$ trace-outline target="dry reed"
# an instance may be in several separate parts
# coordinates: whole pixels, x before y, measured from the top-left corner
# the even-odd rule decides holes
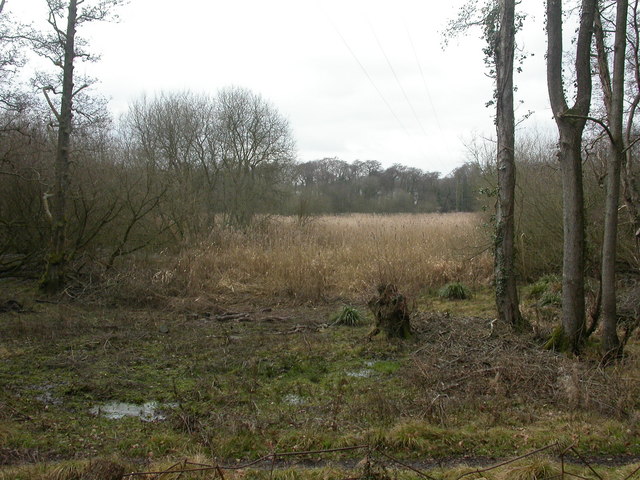
[[[181,297],[250,295],[255,296],[282,297],[303,301],[342,298],[356,300],[365,298],[382,282],[392,282],[409,294],[440,287],[449,281],[459,281],[472,285],[485,284],[491,276],[492,262],[489,252],[481,252],[478,247],[483,237],[480,217],[474,214],[457,213],[442,215],[357,215],[320,217],[306,224],[300,224],[293,218],[274,218],[249,231],[224,230],[215,232],[208,240],[185,250],[175,258],[166,257],[146,267],[156,291],[166,295]],[[151,275],[149,267],[155,269]]]

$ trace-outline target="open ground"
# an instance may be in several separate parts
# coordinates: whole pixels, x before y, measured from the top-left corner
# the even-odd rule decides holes
[[[557,305],[547,300],[557,293],[557,278],[520,287],[525,311],[534,328],[518,336],[494,321],[490,258],[485,251],[482,217],[474,214],[322,217],[303,222],[290,219],[272,219],[248,232],[220,232],[199,246],[174,254],[138,258],[113,270],[80,277],[62,296],[53,300],[40,296],[35,281],[3,280],[0,317],[0,479],[70,479],[89,478],[88,467],[103,458],[123,466],[126,472],[161,471],[181,461],[183,465],[240,464],[276,452],[320,451],[365,445],[436,478],[458,478],[478,467],[558,443],[555,447],[533,457],[467,478],[560,478],[559,452],[571,447],[586,457],[595,473],[584,463],[567,469],[583,478],[633,478],[640,453],[640,350],[635,336],[627,346],[627,356],[615,365],[603,366],[594,343],[580,359],[545,351],[542,346],[557,321]],[[367,464],[362,450],[344,450],[294,459],[272,471],[266,466],[224,471],[225,478],[423,478],[411,468]],[[365,305],[379,283],[393,283],[411,299],[413,336],[407,341],[389,340],[380,335],[369,338],[373,320]],[[453,281],[464,284],[471,298],[456,300],[444,299],[440,288]],[[356,326],[339,325],[334,316],[346,306],[358,310]],[[209,470],[182,474],[181,479],[215,478],[223,473]],[[178,478],[167,474],[137,478]]]

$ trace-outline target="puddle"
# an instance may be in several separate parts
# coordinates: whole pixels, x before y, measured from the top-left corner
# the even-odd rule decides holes
[[[297,406],[302,405],[305,403],[305,399],[295,394],[288,394],[283,397],[283,402],[289,405]]]
[[[41,394],[37,396],[36,397],[37,400],[45,404],[46,405],[61,405],[63,401],[59,398],[55,396],[49,391],[46,391]]]
[[[362,368],[358,370],[354,370],[346,371],[345,373],[348,377],[357,378],[368,378],[373,376],[377,373],[372,367],[378,362],[371,360],[365,360],[364,364],[366,368]]]
[[[375,373],[375,371],[370,369],[361,369],[359,370],[351,371],[347,371],[346,374],[347,376],[355,378],[367,378],[373,376]]]
[[[54,388],[54,384],[44,384],[42,385],[34,386],[36,390],[42,392],[34,398],[46,405],[60,405],[63,403],[61,399],[53,394],[52,391]]]
[[[163,407],[172,407],[172,404],[162,405],[157,402],[148,402],[140,405],[122,402],[111,402],[100,405],[96,405],[89,410],[94,415],[100,415],[110,419],[120,419],[124,417],[137,417],[146,422],[159,421],[165,420],[166,416],[159,412],[159,409]]]

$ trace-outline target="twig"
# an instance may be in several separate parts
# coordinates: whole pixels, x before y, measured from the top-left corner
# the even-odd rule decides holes
[[[602,478],[592,467],[580,454],[574,447],[571,447],[571,451],[585,464],[598,479],[603,480]]]
[[[425,478],[432,480],[438,480],[433,477],[415,468],[408,464],[404,463],[381,450],[375,450],[383,456],[387,458],[395,463],[404,467],[420,475]]]
[[[269,478],[272,479],[273,479],[273,473],[274,471],[277,458],[277,454],[275,451],[272,455],[272,460],[271,465]]]
[[[184,470],[184,466],[181,470],[178,470],[174,471],[173,469],[181,465],[183,462],[181,461],[167,468],[164,472],[154,473],[154,477],[150,480],[157,480],[160,475],[164,475],[166,473],[176,473],[180,472]]]
[[[520,456],[482,469],[477,469],[474,471],[468,472],[456,478],[458,480],[466,476],[478,473],[489,471],[514,462],[528,457],[537,454],[541,452],[558,446],[557,442],[541,448]]]
[[[221,322],[235,320],[237,321],[250,320],[251,314],[247,313],[225,313],[227,314],[215,315],[214,319]]]
[[[151,475],[155,475],[155,479],[159,475],[163,475],[169,473],[181,473],[200,472],[205,471],[216,470],[219,466],[213,466],[209,467],[204,467],[192,469],[175,470],[171,470],[148,472],[134,472],[121,475],[124,477],[144,476]]]
[[[216,466],[216,470],[222,480],[225,480],[225,478],[222,470],[217,464]]]
[[[371,447],[368,445],[358,445],[358,446],[335,448],[333,449],[317,450],[312,451],[292,452],[278,453],[277,455],[281,457],[286,456],[298,456],[319,454],[340,452],[367,449]]]
[[[459,377],[454,380],[455,383],[451,383],[448,385],[443,387],[443,390],[448,390],[459,386],[461,381],[479,374],[485,373],[501,369],[501,367],[490,367],[488,368],[480,369]]]
[[[183,469],[187,467],[187,460],[186,457],[182,463],[182,467]],[[178,479],[182,478],[184,472],[180,472],[177,477],[176,480],[180,480]]]
[[[218,466],[216,467],[225,470],[239,470],[244,469],[249,467],[263,462],[271,458],[271,454],[269,454],[251,462],[239,465],[233,466]]]
[[[625,476],[624,480],[628,480],[632,478],[636,473],[640,472],[640,466],[639,466],[632,472],[626,478]]]
[[[161,475],[169,473],[179,474],[183,473],[198,472],[214,470],[224,479],[222,472],[224,470],[241,470],[268,460],[272,460],[272,466],[275,462],[277,457],[295,456],[299,456],[339,452],[350,451],[361,449],[369,449],[370,445],[361,445],[357,446],[330,449],[296,452],[287,452],[279,453],[275,452],[259,458],[251,462],[234,466],[195,464],[189,462],[185,462],[185,467],[180,470],[171,470],[181,463],[175,464],[165,471],[145,472],[135,472],[124,474],[123,477],[131,477],[147,475]],[[186,464],[201,465],[201,467],[190,469],[186,468]]]

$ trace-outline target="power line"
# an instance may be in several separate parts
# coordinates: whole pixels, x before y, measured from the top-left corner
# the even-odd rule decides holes
[[[406,127],[397,115],[386,98],[373,80],[369,73],[357,56],[348,43],[345,38],[337,27],[334,22],[329,19],[332,26],[341,39],[348,50],[368,79],[393,116],[401,127],[410,138],[412,136]]]
[[[427,133],[423,126],[421,121],[418,116],[416,111],[405,90],[390,60],[379,39],[371,22],[368,22],[373,35],[386,61],[388,66],[392,73],[403,95],[405,100],[409,106],[417,123],[425,136],[427,138]]]
[[[325,16],[351,55],[376,91],[398,124],[406,134],[412,141],[413,146],[420,156],[427,157],[426,153],[420,144],[416,142],[413,136],[405,125],[400,119],[393,108],[390,103],[375,82],[364,65],[360,60],[340,30],[327,11],[324,10],[319,2],[315,2],[318,8]],[[426,138],[426,133],[420,122],[414,109],[399,81],[397,76],[378,39],[374,30],[374,35],[392,71],[402,90],[405,97],[418,121],[422,130]]]
[[[414,55],[414,57],[418,66],[427,97],[439,129],[442,133],[442,127],[430,93],[430,91],[422,67],[421,63],[414,44],[413,40],[406,22],[405,22],[404,26]]]

